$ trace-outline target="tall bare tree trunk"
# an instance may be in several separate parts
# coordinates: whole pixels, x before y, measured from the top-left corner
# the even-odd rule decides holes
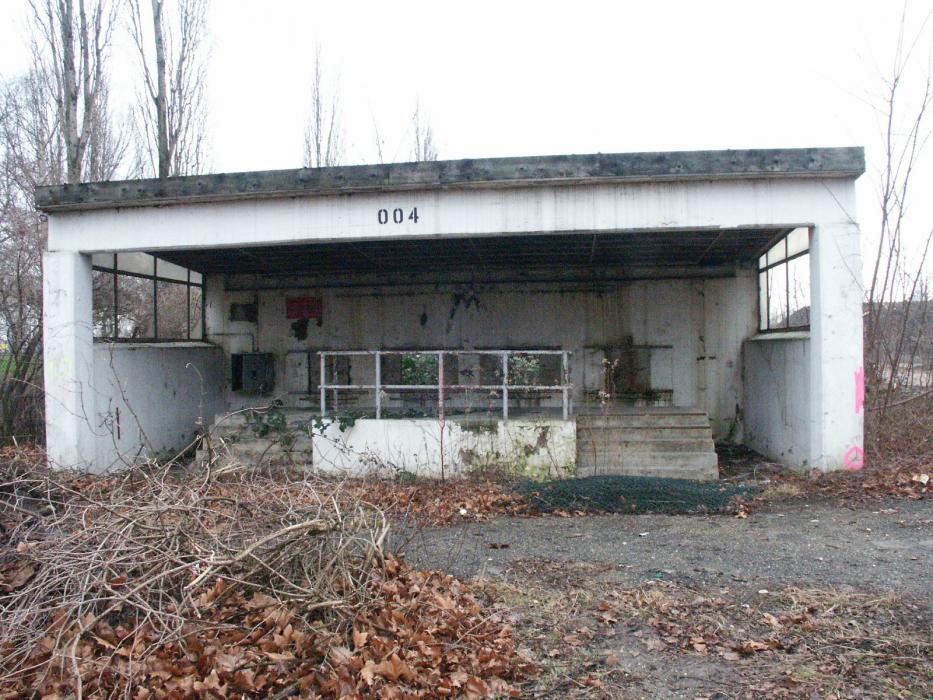
[[[415,108],[412,119],[413,136],[412,151],[413,160],[418,162],[425,161],[436,161],[438,158],[438,152],[434,141],[433,130],[428,119],[422,115],[420,102],[416,102]]]
[[[145,17],[139,0],[125,0],[129,9],[130,33],[136,48],[142,75],[142,87],[136,122],[137,147],[140,152],[148,153],[152,171],[160,178],[197,173],[204,166],[206,105],[205,93],[206,65],[205,37],[208,0],[150,0],[151,17]],[[168,12],[171,6],[176,12]]]
[[[69,183],[79,182],[87,175],[85,157],[92,134],[110,126],[102,124],[106,119],[105,91],[106,77],[104,68],[108,58],[111,37],[116,18],[115,5],[109,0],[77,0],[77,7],[74,0],[29,0],[34,27],[33,60],[37,77],[44,81],[55,105],[65,153],[65,180]]]
[[[321,48],[316,46],[311,85],[311,109],[305,133],[305,142],[304,165],[308,167],[327,167],[340,165],[343,157],[343,137],[339,109],[339,94],[336,88],[329,95],[324,87]]]
[[[155,49],[157,90],[155,97],[155,108],[157,119],[157,126],[158,178],[163,179],[169,176],[171,160],[171,156],[168,136],[166,67],[164,37],[162,21],[163,0],[152,0],[154,45]]]

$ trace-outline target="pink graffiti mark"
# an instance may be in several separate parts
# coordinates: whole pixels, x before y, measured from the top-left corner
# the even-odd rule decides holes
[[[865,465],[864,452],[862,448],[853,445],[846,453],[844,457],[844,465],[848,470],[855,471],[862,469]]]
[[[856,414],[860,414],[862,411],[864,406],[865,392],[865,378],[863,368],[860,368],[855,374],[855,410]]]

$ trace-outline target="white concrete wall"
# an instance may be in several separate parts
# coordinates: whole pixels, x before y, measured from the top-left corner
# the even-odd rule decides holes
[[[811,446],[810,465],[825,471],[840,469],[858,470],[864,465],[862,395],[864,388],[862,302],[864,298],[859,228],[852,218],[845,221],[821,223],[814,228],[811,246],[811,345],[810,382],[811,393],[810,420]]]
[[[336,423],[331,423],[324,433],[313,437],[313,467],[322,471],[343,474],[364,474],[373,470],[407,472],[422,476],[440,477],[442,464],[445,476],[496,474],[499,470],[536,479],[557,478],[571,475],[575,472],[576,450],[575,422],[571,420],[501,421],[470,425],[448,421],[442,425],[437,419],[384,420],[361,419],[342,433]]]
[[[317,407],[316,392],[306,402],[285,393],[286,353],[301,350],[484,348],[567,349],[571,351],[571,379],[577,404],[583,400],[585,347],[622,346],[629,335],[635,345],[671,346],[675,406],[701,406],[710,413],[716,437],[727,437],[735,420],[737,405],[742,403],[740,359],[741,342],[755,332],[757,296],[755,277],[751,271],[743,271],[737,277],[711,280],[660,280],[627,282],[605,293],[543,289],[541,285],[453,288],[436,291],[383,290],[378,297],[366,291],[305,289],[225,292],[219,284],[209,282],[206,294],[207,339],[224,346],[229,363],[229,352],[251,351],[255,337],[259,351],[275,353],[277,386],[274,394],[291,406]],[[285,312],[285,296],[318,295],[324,300],[322,326],[310,321],[305,339],[296,338]],[[229,303],[259,301],[258,323],[229,322]],[[354,368],[353,381],[372,384],[371,360],[362,357]],[[258,403],[256,398],[227,392],[227,409],[233,410]],[[465,296],[472,298],[469,305],[456,301]]]
[[[765,336],[744,343],[743,360],[745,386],[744,417],[744,442],[751,448],[777,462],[802,469],[812,467],[811,428],[810,341],[806,333]]]
[[[100,471],[132,463],[137,456],[169,457],[188,446],[199,432],[201,415],[210,424],[214,415],[222,408],[223,358],[220,348],[197,342],[125,344],[98,343],[94,345],[94,368],[93,391],[95,410],[92,424],[95,444],[94,471]]]
[[[724,180],[652,183],[627,183],[497,189],[448,190],[271,199],[56,213],[57,226],[49,233],[50,249],[90,251],[175,249],[386,238],[412,238],[452,235],[460,236],[585,231],[638,231],[755,226],[793,227],[810,223],[848,223],[848,211],[854,211],[854,181],[842,179],[782,179],[766,180]],[[378,210],[399,207],[407,212],[417,206],[420,220],[378,225]]]
[[[51,215],[46,262],[46,377],[50,458],[78,465],[92,461],[91,440],[82,427],[87,409],[82,392],[90,373],[90,269],[85,253],[100,251],[233,247],[279,243],[444,236],[476,236],[556,232],[691,230],[705,228],[813,226],[810,367],[789,367],[785,382],[796,382],[795,372],[809,373],[809,465],[824,469],[851,467],[861,463],[863,425],[857,396],[862,359],[861,322],[861,264],[853,179],[777,178],[773,179],[611,184],[361,194],[68,212]],[[554,317],[555,343],[565,344],[564,327],[580,331],[580,317],[595,320],[585,330],[631,328],[638,343],[664,343],[656,338],[675,338],[675,402],[706,405],[721,437],[725,421],[731,423],[729,405],[743,393],[737,388],[737,342],[745,319],[743,300],[755,296],[746,289],[717,289],[714,284],[681,282],[661,288],[634,284],[622,300],[596,299],[572,306],[528,297],[522,301],[536,312],[516,321],[500,342],[513,345],[542,326],[541,319]],[[347,321],[342,330],[331,330],[326,342],[345,347],[381,338],[386,345],[411,336],[407,330],[395,330],[385,310],[336,297],[324,303]],[[418,207],[419,222],[378,225],[377,210]],[[461,321],[459,345],[470,341],[475,321]],[[280,332],[271,327],[270,342],[282,344]],[[437,326],[425,332],[436,346]],[[537,335],[531,345],[553,342]],[[490,298],[488,309],[503,309]],[[638,315],[647,303],[652,312]],[[728,318],[738,313],[736,327]],[[745,392],[750,402],[760,398]],[[397,297],[380,303],[398,303]]]
[[[93,429],[95,402],[91,387],[94,368],[91,319],[92,305],[91,261],[89,255],[67,252],[46,252],[43,257],[43,321],[46,445],[50,462],[55,466],[88,470],[94,468],[95,440]],[[49,229],[54,230],[54,222],[49,221]]]

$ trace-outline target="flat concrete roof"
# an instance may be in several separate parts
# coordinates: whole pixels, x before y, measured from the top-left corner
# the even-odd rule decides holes
[[[835,148],[767,149],[543,156],[436,161],[216,174],[180,177],[46,186],[36,188],[36,208],[48,212],[269,198],[415,190],[522,187],[548,185],[724,179],[811,178],[856,178],[865,171],[864,150],[860,147]]]

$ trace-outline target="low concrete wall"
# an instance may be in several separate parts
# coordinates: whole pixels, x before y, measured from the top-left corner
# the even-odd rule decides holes
[[[208,424],[223,405],[223,353],[219,347],[203,343],[170,343],[94,344],[94,422],[95,454],[94,471],[103,471],[130,462],[138,456],[162,456],[174,454],[188,446],[199,431],[199,417],[204,416]]]
[[[442,456],[445,475],[506,471],[534,478],[551,478],[569,475],[575,471],[576,447],[576,430],[574,420],[517,420],[474,423],[441,422],[435,419],[398,419],[386,420],[360,419],[343,432],[337,423],[332,423],[313,439],[313,467],[322,471],[357,474],[380,470],[404,471],[423,476],[441,476]]]
[[[809,468],[811,427],[810,422],[811,393],[810,388],[810,340],[805,333],[761,337],[747,341],[743,346],[745,400],[744,407],[745,444],[760,453],[780,463],[797,468]]]

